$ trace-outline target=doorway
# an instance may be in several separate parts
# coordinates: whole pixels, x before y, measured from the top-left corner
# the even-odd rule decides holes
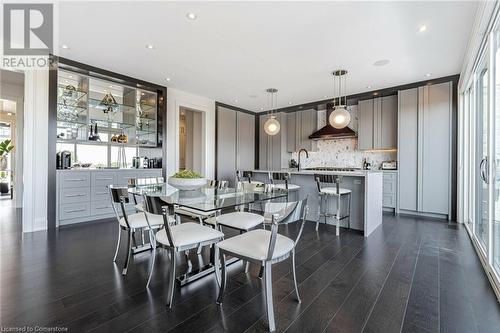
[[[194,110],[189,108],[181,107],[179,115],[179,170],[191,170],[201,174],[203,173],[202,162],[202,133],[203,133],[202,129],[203,115],[201,111]]]
[[[0,70],[0,140],[7,149],[4,148],[0,164],[0,209],[4,207],[22,208],[22,186],[23,188],[22,178],[23,162],[22,164],[23,150],[23,136],[24,74],[5,70]]]

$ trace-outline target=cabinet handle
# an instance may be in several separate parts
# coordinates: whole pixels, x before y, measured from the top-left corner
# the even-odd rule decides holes
[[[86,194],[70,194],[66,195],[66,197],[82,197],[88,195]]]
[[[100,210],[101,209],[107,209],[112,207],[108,206],[105,206],[103,207],[97,207],[95,208]]]
[[[108,192],[97,192],[96,195],[101,195],[108,194]]]
[[[113,178],[96,178],[96,180],[113,180]]]
[[[66,211],[66,213],[70,213],[79,212],[86,211],[86,209],[74,209],[76,210],[72,210]]]
[[[84,181],[87,179],[83,178],[70,178],[66,179],[66,181]]]

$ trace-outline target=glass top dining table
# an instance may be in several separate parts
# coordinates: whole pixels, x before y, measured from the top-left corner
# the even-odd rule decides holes
[[[207,212],[211,212],[227,208],[236,207],[253,203],[286,197],[288,191],[281,189],[273,189],[265,192],[263,187],[226,188],[220,189],[218,188],[204,187],[198,190],[193,190],[189,191],[177,189],[165,183],[152,185],[139,185],[128,189],[129,193],[141,196],[145,195],[158,197],[168,205],[175,205]]]

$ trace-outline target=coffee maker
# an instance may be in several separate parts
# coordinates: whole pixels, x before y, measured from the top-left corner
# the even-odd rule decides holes
[[[71,152],[67,151],[61,151],[63,152],[58,152],[56,155],[56,168],[59,169],[70,169],[71,167]]]

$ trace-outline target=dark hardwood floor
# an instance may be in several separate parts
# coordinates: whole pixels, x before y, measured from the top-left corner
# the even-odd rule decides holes
[[[314,223],[308,223],[297,249],[298,280],[302,303],[296,302],[289,260],[273,266],[273,284],[277,331],[304,332],[500,332],[500,307],[484,273],[464,227],[453,223],[384,214],[384,223],[367,239],[357,232],[345,230],[336,238],[334,227],[321,225],[319,233],[314,232]],[[68,227],[50,233],[40,232],[21,236],[20,210],[0,207],[1,327],[24,326],[66,327],[72,332],[265,332],[267,328],[264,318],[264,303],[257,267],[252,267],[249,274],[244,274],[241,263],[231,264],[225,300],[222,307],[216,306],[217,287],[212,275],[182,288],[176,288],[173,309],[165,308],[168,262],[167,254],[159,250],[157,263],[150,288],[145,289],[150,259],[149,251],[134,257],[126,277],[121,276],[122,255],[115,266],[112,261],[117,234],[116,222],[111,221]],[[296,226],[291,226],[282,233],[296,234]],[[185,270],[185,258],[180,258],[179,270]],[[200,259],[193,253],[192,260],[196,266]],[[202,261],[208,260],[208,251],[203,251]]]

